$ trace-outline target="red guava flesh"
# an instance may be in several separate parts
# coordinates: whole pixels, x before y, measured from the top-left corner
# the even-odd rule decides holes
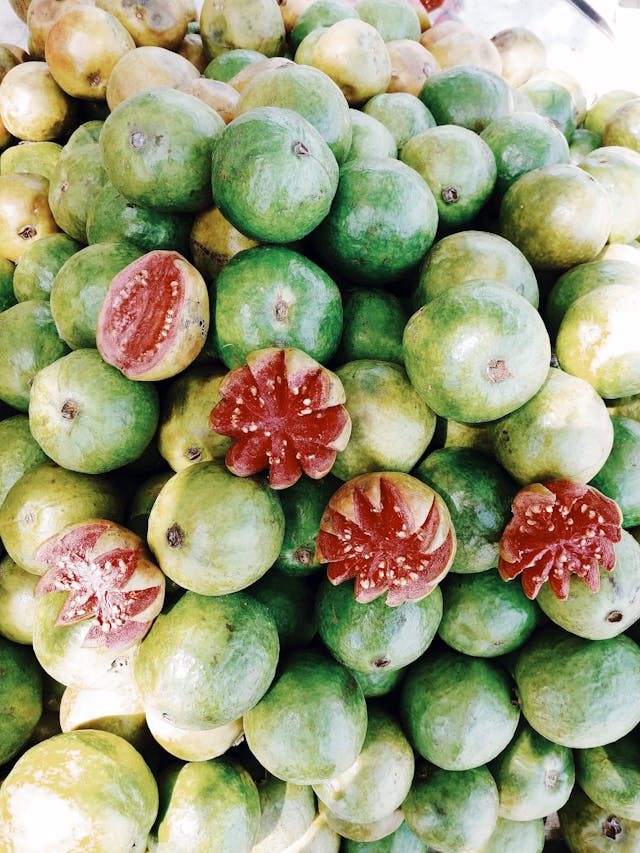
[[[513,517],[505,529],[500,541],[499,573],[504,580],[511,580],[521,574],[523,588],[528,598],[534,599],[544,582],[548,580],[555,596],[562,601],[568,597],[571,574],[581,577],[593,592],[597,592],[600,584],[600,570],[612,571],[616,558],[613,544],[621,539],[622,514],[617,504],[593,487],[573,480],[563,479],[528,485],[518,492],[512,504]]]
[[[165,582],[163,573],[148,557],[142,541],[136,534],[108,520],[98,519],[70,525],[46,541],[37,551],[36,559],[52,566],[41,578],[34,591],[36,597],[52,592],[69,591],[55,623],[62,627],[91,617],[94,621],[83,641],[83,646],[102,646],[114,651],[122,651],[132,646],[145,635],[162,606],[164,598]]]
[[[327,571],[328,579],[335,585],[355,577],[354,596],[357,602],[368,603],[387,591],[386,605],[396,606],[406,601],[417,601],[429,594],[447,573],[454,559],[456,548],[455,533],[446,504],[435,491],[410,475],[393,472],[377,472],[358,476],[342,485],[332,497],[322,517],[316,544],[316,560],[329,564]]]
[[[315,479],[325,476],[331,468],[338,452],[346,446],[351,432],[351,420],[343,404],[346,395],[338,377],[302,351],[294,348],[268,348],[250,353],[245,364],[229,372],[220,385],[219,392],[222,398],[210,414],[209,424],[212,430],[232,438],[233,443],[226,456],[226,465],[237,476],[249,476],[269,468],[269,485],[275,489],[287,488],[297,482],[303,472]]]
[[[128,378],[153,380],[171,377],[190,364],[203,347],[208,327],[209,305],[206,284],[198,271],[178,252],[167,250],[153,250],[129,264],[113,278],[99,313],[96,337],[97,347],[104,360],[116,367]]]

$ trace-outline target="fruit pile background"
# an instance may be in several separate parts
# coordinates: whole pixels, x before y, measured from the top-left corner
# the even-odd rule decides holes
[[[364,24],[358,63],[308,47],[318,66],[281,59],[251,78],[251,63],[232,76],[222,50],[215,73],[237,82],[233,100],[221,82],[214,111],[194,81],[129,93],[139,71],[133,65],[109,93],[111,111],[89,102],[78,129],[67,119],[58,141],[7,146],[0,164],[0,246],[0,461],[0,718],[0,853],[126,853],[542,853],[640,851],[640,130],[639,10],[601,3],[617,38],[609,41],[568,3],[452,2],[442,7],[466,21],[461,40],[520,25],[540,34],[548,53],[536,76],[519,87],[473,62],[426,74],[414,96],[358,95],[346,80],[353,71],[364,89],[386,74],[387,52],[380,33]],[[0,41],[27,46],[26,28],[4,6],[0,8]],[[350,31],[353,1],[320,0]],[[10,234],[27,198],[25,215],[52,232],[42,240],[30,223]],[[0,101],[9,121],[21,121],[6,84]],[[264,0],[278,26],[280,12]]]

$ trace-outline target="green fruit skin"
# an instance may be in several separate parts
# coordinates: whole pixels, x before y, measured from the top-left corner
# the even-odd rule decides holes
[[[26,471],[12,486],[0,508],[0,536],[7,551],[17,564],[26,570],[39,575],[43,574],[51,567],[35,560],[33,556],[45,540],[57,533],[69,524],[91,518],[105,518],[119,523],[123,516],[123,498],[115,483],[105,477],[88,475],[68,470],[50,462],[43,462]]]
[[[491,196],[496,182],[497,172],[495,159],[489,146],[475,132],[453,125],[445,125],[431,128],[411,138],[403,147],[400,153],[401,160],[419,173],[429,186],[437,203],[439,222],[444,229],[458,228],[473,220]]]
[[[435,126],[435,120],[427,108],[416,96],[406,92],[388,92],[375,95],[362,106],[361,112],[378,120],[389,130],[395,141],[398,151],[411,138],[421,132]]]
[[[545,829],[543,820],[525,821],[527,822],[511,821],[498,816],[496,827],[486,844],[479,848],[478,853],[511,853],[516,850],[520,853],[542,853],[545,843]]]
[[[500,537],[511,516],[511,504],[518,487],[498,464],[484,453],[467,448],[448,447],[433,451],[415,468],[414,475],[439,493],[447,505],[456,531],[457,547],[451,571],[462,573],[482,572],[497,566]]]
[[[589,798],[604,809],[608,809],[620,817],[640,822],[640,748],[636,733],[632,732],[613,743],[599,747],[575,750],[576,781]]]
[[[360,359],[378,359],[403,365],[402,336],[408,317],[405,307],[395,295],[384,291],[367,288],[355,288],[343,293],[343,330],[339,346],[335,356],[337,363],[342,364]]]
[[[99,142],[100,134],[105,121],[101,119],[91,119],[78,125],[69,136],[64,146],[64,154],[71,152],[75,147],[87,144],[93,142]]]
[[[276,571],[269,571],[251,586],[248,591],[269,610],[276,624],[282,650],[308,645],[316,633],[317,627],[314,609],[314,592],[304,577],[282,575]]]
[[[556,353],[560,367],[590,383],[601,397],[609,399],[640,393],[640,346],[636,333],[637,321],[640,316],[640,289],[623,284],[611,284],[596,288],[584,294],[570,304],[560,324],[556,340]]]
[[[164,87],[157,87],[136,93],[117,105],[105,120],[100,137],[100,148],[108,179],[130,202],[168,212],[198,212],[212,204],[210,163],[215,142],[225,128],[225,122],[214,109],[194,96]]]
[[[32,733],[43,710],[42,699],[42,674],[31,649],[14,644],[4,637],[0,637],[0,723],[0,765],[8,761],[22,750]]]
[[[594,177],[606,190],[610,198],[613,214],[613,219],[608,242],[626,243],[636,238],[640,232],[640,217],[635,200],[640,192],[640,153],[622,146],[606,146],[599,148],[588,154],[578,165]]]
[[[34,590],[38,577],[20,568],[6,553],[0,561],[0,635],[16,643],[25,644],[32,644],[33,632],[33,620],[35,603],[34,598]]]
[[[537,114],[546,118],[551,122],[562,132],[567,141],[570,141],[576,129],[576,112],[572,95],[565,86],[550,80],[529,80],[519,89],[525,93],[531,102]],[[569,162],[565,160],[560,162]]]
[[[389,157],[394,159],[397,155],[397,145],[395,139],[387,127],[373,117],[368,115],[357,109],[350,108],[352,132],[352,141],[345,160],[350,161],[359,159],[382,158]]]
[[[158,249],[174,250],[184,255],[188,254],[189,240],[192,218],[190,214],[165,212],[149,207],[133,204],[107,180],[93,199],[88,211],[86,225],[87,240],[89,244],[108,242],[126,242],[137,246],[142,253]]]
[[[493,120],[503,115],[511,113],[513,108],[513,99],[511,87],[499,76],[485,69],[475,66],[455,66],[433,74],[427,78],[419,95],[420,100],[425,104],[434,117],[437,125],[451,124],[460,126],[479,133]]]
[[[499,756],[489,764],[489,768],[498,787],[499,795],[499,815],[511,821],[529,821],[542,818],[554,812],[565,804],[573,788],[575,780],[574,753],[569,748],[547,740],[530,727],[522,717],[515,736]]]
[[[7,853],[34,853],[45,848],[53,853],[124,853],[132,849],[145,850],[149,833],[158,811],[158,790],[154,777],[139,752],[124,739],[110,732],[84,730],[59,734],[33,746],[20,758],[5,781],[0,794],[0,844]],[[34,808],[37,815],[47,815],[47,820],[34,820]]]
[[[56,274],[50,292],[50,308],[59,335],[71,349],[96,348],[96,331],[99,311],[106,296],[112,278],[141,255],[141,251],[133,245],[122,242],[105,242],[82,248],[69,257]]]
[[[13,278],[13,286],[17,300],[21,302],[31,299],[45,300],[49,298],[55,276],[66,260],[82,248],[82,244],[63,233],[56,233],[47,236],[33,243],[21,256],[15,270]]]
[[[257,787],[248,772],[234,761],[224,758],[187,763],[169,769],[160,782],[160,813],[155,834],[157,841],[153,847],[156,853],[251,853],[259,832],[260,820],[260,801]]]
[[[399,828],[403,820],[402,810],[398,809],[371,822],[366,822],[344,820],[333,813],[320,799],[318,805],[319,814],[326,819],[328,826],[342,838],[359,841],[375,841],[387,836]]]
[[[347,668],[362,689],[365,698],[373,698],[386,695],[390,693],[398,686],[404,675],[406,667],[392,670],[384,669],[377,670],[376,672],[362,672],[350,667]]]
[[[285,782],[268,773],[258,783],[261,816],[258,837],[252,853],[270,853],[275,850],[284,850],[301,838],[311,825],[316,815],[316,802],[311,786],[301,786]]]
[[[296,51],[305,37],[321,28],[326,28],[340,20],[360,17],[358,13],[347,0],[318,0],[302,10],[289,36],[289,41],[292,51]]]
[[[490,280],[507,285],[537,308],[539,300],[538,284],[533,269],[520,250],[500,235],[470,229],[445,236],[437,241],[427,254],[421,266],[419,276],[413,295],[413,305],[416,310],[450,287],[481,279]]]
[[[47,461],[47,457],[31,434],[29,427],[28,417],[23,414],[17,414],[0,421],[0,507],[10,488],[24,473],[42,462]]]
[[[14,289],[14,282],[16,265],[7,258],[0,258],[0,313],[15,304],[19,301]],[[21,257],[27,253],[25,251]],[[39,240],[36,244],[43,241]]]
[[[345,839],[343,843],[344,853],[427,853],[427,846],[415,834],[409,827],[407,823],[403,822],[398,829],[389,835],[377,841],[361,842]]]
[[[58,335],[48,302],[44,300],[30,300],[14,305],[0,314],[0,399],[20,412],[28,412],[31,383],[37,372],[69,352],[68,346]]]
[[[375,27],[380,33],[385,41],[404,39],[419,40],[421,32],[420,22],[415,11],[403,0],[356,0],[355,8],[360,18]]]
[[[495,157],[497,169],[496,193],[500,198],[514,182],[525,173],[547,165],[570,162],[569,144],[561,131],[550,119],[535,113],[517,113],[499,118],[487,125],[480,136],[491,149]]]
[[[592,151],[601,146],[602,139],[600,134],[595,133],[584,126],[576,129],[569,143],[570,161],[573,165],[578,165],[582,159]]]
[[[129,380],[118,370],[102,360],[97,350],[88,348],[76,350],[40,371],[32,383],[29,407],[29,423],[32,434],[50,458],[68,469],[90,474],[106,473],[137,459],[149,444],[156,430],[159,418],[158,390],[152,383]],[[69,419],[67,408],[71,400],[78,411]]]
[[[640,468],[640,423],[633,419],[611,415],[615,435],[612,450],[607,460],[596,476],[591,480],[591,484],[616,502],[623,513],[623,527],[632,527],[640,524],[640,495],[637,476]]]
[[[600,569],[600,589],[594,593],[576,576],[571,577],[568,599],[560,601],[552,593],[548,584],[544,584],[537,597],[538,605],[548,618],[568,632],[587,639],[600,640],[617,636],[640,619],[640,545],[631,534],[623,529],[621,541],[614,544],[616,563],[612,572]]]
[[[338,184],[338,164],[329,147],[315,127],[293,110],[279,107],[256,107],[248,113],[238,116],[226,127],[214,149],[211,179],[215,203],[227,219],[247,236],[264,242],[285,243],[300,239],[310,233],[328,215]]]
[[[276,69],[268,69],[258,76],[243,90],[236,108],[236,116],[260,106],[272,106],[293,109],[317,129],[339,163],[344,161],[350,149],[352,134],[351,114],[345,96],[335,82],[323,72],[311,66],[292,63]]]
[[[203,596],[187,591],[168,612],[159,616],[142,643],[134,665],[134,675],[144,706],[160,714],[178,728],[204,730],[227,724],[237,719],[257,703],[264,694],[273,679],[279,653],[279,644],[276,624],[268,610],[256,599],[240,592],[221,596]]]
[[[426,450],[435,432],[436,417],[412,386],[402,366],[375,359],[362,359],[340,366],[336,371],[346,393],[345,407],[350,416],[352,428],[349,440],[344,450],[338,453],[331,470],[333,475],[344,481],[365,473],[382,470],[409,473]]]
[[[284,536],[280,552],[274,563],[274,568],[286,575],[303,576],[319,573],[324,565],[315,560],[315,546],[322,515],[332,496],[340,486],[340,482],[330,474],[318,480],[302,477],[293,485],[280,492],[280,499],[284,515],[285,525]]]
[[[0,173],[5,174],[19,172],[36,173],[51,181],[52,174],[63,149],[62,145],[52,141],[24,142],[20,144],[11,146],[3,151],[0,157]]]
[[[591,801],[578,785],[576,785],[568,802],[559,812],[559,820],[564,839],[572,853],[605,853],[615,847],[616,853],[636,853],[640,845],[640,822],[626,819],[613,814],[610,809],[602,808]]]
[[[545,270],[566,270],[578,264],[593,260],[605,245],[611,229],[612,217],[611,204],[604,188],[592,177],[576,166],[569,164],[557,164],[539,168],[525,174],[509,187],[502,200],[499,217],[499,232],[522,251],[534,268]],[[590,212],[588,219],[580,215],[587,208]]]
[[[343,321],[341,294],[334,280],[316,264],[299,253],[282,246],[258,246],[238,252],[223,268],[216,281],[215,306],[215,337],[217,349],[225,365],[230,368],[241,366],[250,352],[267,347],[296,347],[322,363],[328,362],[339,344]]]
[[[439,587],[435,587],[431,594],[418,601],[406,601],[396,607],[388,607],[383,596],[364,605],[354,600],[352,583],[344,583],[334,586],[327,579],[323,579],[318,590],[316,601],[316,614],[320,636],[328,649],[335,658],[348,668],[372,675],[401,669],[419,658],[428,648],[434,637],[442,615],[442,597]]]
[[[438,629],[439,637],[455,650],[470,656],[491,658],[505,654],[519,648],[533,632],[540,618],[535,604],[526,597],[520,585],[504,583],[496,571],[490,570],[467,577],[450,573],[441,584],[443,599],[443,616]]]
[[[498,792],[494,781],[486,766],[455,772],[427,766],[419,767],[411,790],[403,805],[403,810],[406,822],[419,839],[443,853],[461,853],[479,848],[488,841],[496,826],[498,815]]]
[[[604,402],[587,382],[560,369],[551,367],[545,382],[536,394],[522,406],[490,426],[489,433],[491,445],[496,459],[515,480],[522,485],[549,480],[567,478],[586,483],[594,477],[608,458],[613,442],[613,426]]]
[[[84,145],[79,145],[59,158],[50,179],[48,200],[51,211],[59,227],[72,238],[83,244],[87,243],[86,223],[89,206],[107,179],[107,175],[102,160],[100,148],[98,142],[91,142]]]
[[[210,412],[221,399],[219,392],[220,383],[227,372],[223,367],[215,365],[190,368],[181,372],[167,385],[163,396],[158,434],[158,449],[163,458],[177,471],[201,461],[209,461],[213,459],[223,459],[232,443],[230,439],[210,429],[208,423]]]
[[[313,243],[320,257],[352,283],[370,286],[381,286],[393,284],[413,272],[434,240],[438,223],[437,204],[426,182],[412,169],[399,161],[388,158],[372,158],[350,161],[340,169],[340,179],[330,213],[314,232]]]
[[[278,496],[262,479],[237,477],[228,472],[220,461],[208,461],[190,466],[175,474],[164,486],[154,504],[149,517],[148,542],[165,574],[181,586],[203,595],[222,595],[248,587],[270,568],[280,553],[284,534],[284,516]]]
[[[640,722],[640,647],[626,635],[600,640],[589,640],[575,636],[553,626],[537,632],[518,653],[514,674],[523,715],[532,727],[546,738],[562,745],[574,748],[585,748],[604,745],[623,737]]]
[[[640,267],[625,260],[603,259],[579,264],[561,275],[556,281],[548,295],[545,305],[544,314],[547,327],[551,336],[555,339],[562,320],[570,305],[581,296],[601,286],[611,284],[627,284],[631,286],[640,286]]]
[[[234,48],[219,54],[210,61],[203,72],[203,76],[209,79],[214,79],[223,82],[227,82],[246,66],[254,62],[260,62],[268,57],[259,51],[239,48]]]
[[[279,55],[283,49],[285,36],[284,23],[278,7],[270,0],[251,0],[215,2],[211,0],[204,0],[200,16],[200,33],[207,56],[210,60],[230,49],[239,49],[257,51],[268,57]]]
[[[403,721],[411,743],[420,755],[437,766],[447,770],[463,771],[478,767],[495,758],[509,743],[517,727],[520,711],[513,701],[511,681],[507,672],[500,665],[490,661],[459,654],[445,649],[421,659],[408,672],[403,682],[400,703]]]
[[[467,423],[476,423],[494,420],[516,410],[530,399],[541,387],[547,374],[551,350],[548,335],[539,314],[524,298],[506,288],[488,282],[472,282],[445,291],[413,315],[407,324],[403,337],[405,367],[411,382],[433,411],[443,417]]]
[[[414,772],[414,753],[399,724],[390,713],[374,705],[369,705],[367,732],[361,752],[353,765],[326,781],[314,785],[313,789],[318,797],[334,815],[343,820],[361,823],[370,823],[390,814],[402,804],[410,789]]]
[[[171,470],[159,472],[141,480],[131,494],[127,507],[125,526],[140,536],[143,540],[147,540],[148,526],[148,517],[152,507],[162,487],[173,474]]]
[[[282,779],[297,784],[313,784],[324,781],[345,770],[357,759],[366,736],[367,714],[366,702],[358,684],[344,667],[324,654],[310,648],[290,653],[288,658],[282,662],[280,671],[269,690],[257,705],[244,715],[244,731],[250,751],[267,770]],[[332,708],[331,714],[318,714],[318,708]],[[286,728],[282,726],[283,718],[287,720]]]

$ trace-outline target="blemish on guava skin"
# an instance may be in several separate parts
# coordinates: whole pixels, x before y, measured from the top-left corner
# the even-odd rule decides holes
[[[294,551],[293,555],[293,559],[298,563],[304,566],[310,565],[312,560],[312,553],[308,548],[299,547]]]
[[[174,523],[166,532],[167,543],[173,548],[180,548],[184,543],[185,535],[184,537],[184,532],[181,528],[178,523]]]
[[[513,375],[509,369],[504,359],[493,359],[488,362],[486,369],[487,374],[492,382],[496,383],[501,382],[513,377]]]
[[[288,306],[287,302],[283,298],[279,298],[275,304],[274,309],[274,314],[277,321],[283,322],[287,320],[288,314]]]
[[[382,669],[388,666],[390,662],[389,659],[385,658],[379,658],[375,660],[374,659],[373,663],[376,668],[381,669]]]
[[[608,622],[612,623],[616,623],[620,622],[623,618],[623,614],[619,611],[613,611],[608,614],[606,618]]]
[[[24,240],[28,240],[33,239],[37,233],[36,228],[30,225],[25,226],[17,232],[19,237]]]
[[[79,408],[76,402],[72,400],[66,399],[60,409],[61,415],[64,419],[69,420],[74,420],[78,414]]]
[[[609,839],[616,840],[621,836],[623,829],[617,818],[613,814],[602,823],[602,831],[604,836]]]
[[[129,137],[130,145],[135,149],[139,149],[143,147],[146,141],[146,136],[142,131],[136,130],[132,131]]]

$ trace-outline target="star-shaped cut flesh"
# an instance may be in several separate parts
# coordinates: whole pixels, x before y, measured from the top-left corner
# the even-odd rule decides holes
[[[338,452],[345,448],[351,433],[351,421],[344,404],[346,394],[338,377],[302,351],[294,348],[269,348],[250,353],[244,365],[229,372],[220,385],[221,400],[212,410],[209,421],[211,429],[234,440],[226,456],[226,465],[237,476],[249,476],[268,469],[270,486],[277,490],[293,485],[303,472],[316,480],[325,476],[331,468]]]
[[[147,557],[142,540],[132,532],[108,520],[99,519],[71,525],[45,542],[37,552],[37,559],[51,566],[36,585],[35,592],[36,597],[53,592],[68,591],[68,595],[59,613],[55,625],[62,626],[92,618],[93,622],[83,640],[83,646],[102,646],[115,651],[122,651],[132,646],[145,635],[162,606],[164,598],[165,582],[163,572]]]
[[[334,585],[355,577],[354,596],[359,603],[368,603],[387,591],[386,603],[393,607],[407,601],[417,601],[429,594],[447,573],[455,557],[456,543],[455,533],[446,504],[430,487],[410,475],[393,472],[377,472],[358,476],[345,483],[332,497],[322,517],[316,548],[316,560],[328,563],[327,576]]]
[[[568,597],[572,573],[581,578],[593,592],[597,592],[600,584],[600,570],[611,571],[615,565],[616,557],[613,545],[621,539],[622,514],[617,504],[593,487],[573,480],[557,480],[528,485],[519,491],[512,504],[513,517],[503,532],[500,543],[499,574],[507,581],[521,574],[523,589],[530,600],[535,598],[543,583],[548,581],[555,596],[562,601]]]

